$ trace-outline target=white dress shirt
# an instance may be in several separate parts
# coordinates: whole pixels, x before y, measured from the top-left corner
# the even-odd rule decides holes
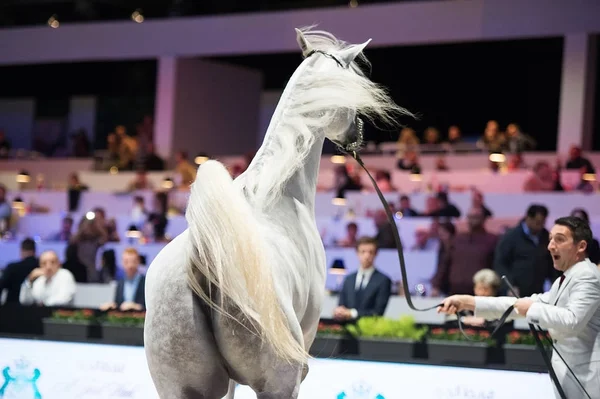
[[[76,289],[76,283],[72,273],[68,270],[60,268],[55,275],[48,279],[44,276],[39,276],[32,284],[27,278],[22,285],[20,293],[20,304],[27,305],[35,304],[47,306],[59,306],[72,305]]]

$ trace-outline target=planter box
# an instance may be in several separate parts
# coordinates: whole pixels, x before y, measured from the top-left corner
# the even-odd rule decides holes
[[[407,339],[379,338],[361,338],[359,341],[359,352],[361,359],[375,361],[406,362],[412,360],[415,356],[415,341]]]
[[[341,351],[342,342],[343,338],[342,336],[328,335],[329,336],[317,336],[314,341],[309,351],[309,354],[316,357],[320,357],[325,358],[339,355]]]
[[[539,350],[536,346],[517,344],[504,344],[505,363],[508,367],[519,370],[525,369],[537,371],[547,371],[547,367]],[[551,349],[547,349],[549,356],[551,353]]]
[[[486,364],[489,345],[485,343],[477,342],[471,342],[435,340],[427,340],[428,358],[432,363],[443,364],[466,365],[482,365]]]
[[[64,340],[84,341],[90,338],[91,325],[94,324],[90,321],[84,321],[70,322],[48,318],[44,318],[43,321],[44,336],[51,339]]]
[[[101,323],[102,334],[102,338],[106,343],[142,346],[144,345],[144,328],[136,326],[125,326],[106,323]]]

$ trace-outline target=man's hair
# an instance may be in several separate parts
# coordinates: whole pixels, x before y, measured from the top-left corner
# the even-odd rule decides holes
[[[123,254],[128,254],[135,255],[139,257],[139,253],[136,248],[130,247],[128,247],[123,250]]]
[[[541,215],[545,218],[547,217],[549,213],[547,207],[543,205],[537,204],[533,204],[528,207],[526,214],[527,218],[533,218],[537,216],[535,215]]]
[[[403,200],[407,200],[408,202],[409,198],[407,195],[406,195],[401,195],[400,199],[401,201]]]
[[[582,219],[578,217],[572,216],[557,218],[554,223],[558,225],[564,226],[568,228],[572,234],[575,245],[581,241],[586,241],[587,245],[586,254],[593,240],[593,236],[592,232],[588,223]]]
[[[30,238],[25,238],[21,243],[21,250],[23,251],[34,252],[35,254],[36,249],[36,245],[34,240]]]
[[[378,247],[377,240],[373,237],[363,236],[358,239],[356,243],[356,247],[357,251],[358,249],[361,245],[367,244],[371,244],[375,246],[377,251]]]
[[[476,284],[480,283],[486,285],[490,286],[495,291],[499,289],[501,284],[501,280],[495,271],[490,269],[480,269],[473,277],[473,283]]]

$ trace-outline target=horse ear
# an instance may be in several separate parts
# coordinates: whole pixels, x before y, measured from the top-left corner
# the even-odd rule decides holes
[[[348,67],[354,60],[364,49],[371,41],[373,39],[369,39],[364,43],[352,46],[342,51],[338,55],[341,61]]]
[[[297,35],[296,39],[302,51],[303,56],[305,56],[312,51],[312,47],[308,41],[307,42],[306,38],[301,30],[296,28],[295,30]]]

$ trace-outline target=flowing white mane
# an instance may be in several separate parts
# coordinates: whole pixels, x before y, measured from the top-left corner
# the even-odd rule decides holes
[[[327,32],[304,29],[302,33],[308,45],[303,52],[304,57],[313,49],[324,52],[336,58],[311,63],[311,57],[328,57],[319,52],[304,60],[294,73],[284,91],[268,128],[263,145],[256,155],[248,170],[235,182],[246,188],[246,196],[255,209],[267,209],[281,197],[284,185],[304,162],[306,157],[317,138],[326,137],[330,139],[343,141],[343,135],[348,126],[340,122],[340,112],[353,112],[370,120],[379,120],[387,124],[394,124],[395,115],[409,113],[394,103],[383,88],[366,77],[356,60],[369,64],[362,52],[365,45],[351,45],[337,39]],[[344,63],[346,59],[349,63],[341,67],[334,59]]]

